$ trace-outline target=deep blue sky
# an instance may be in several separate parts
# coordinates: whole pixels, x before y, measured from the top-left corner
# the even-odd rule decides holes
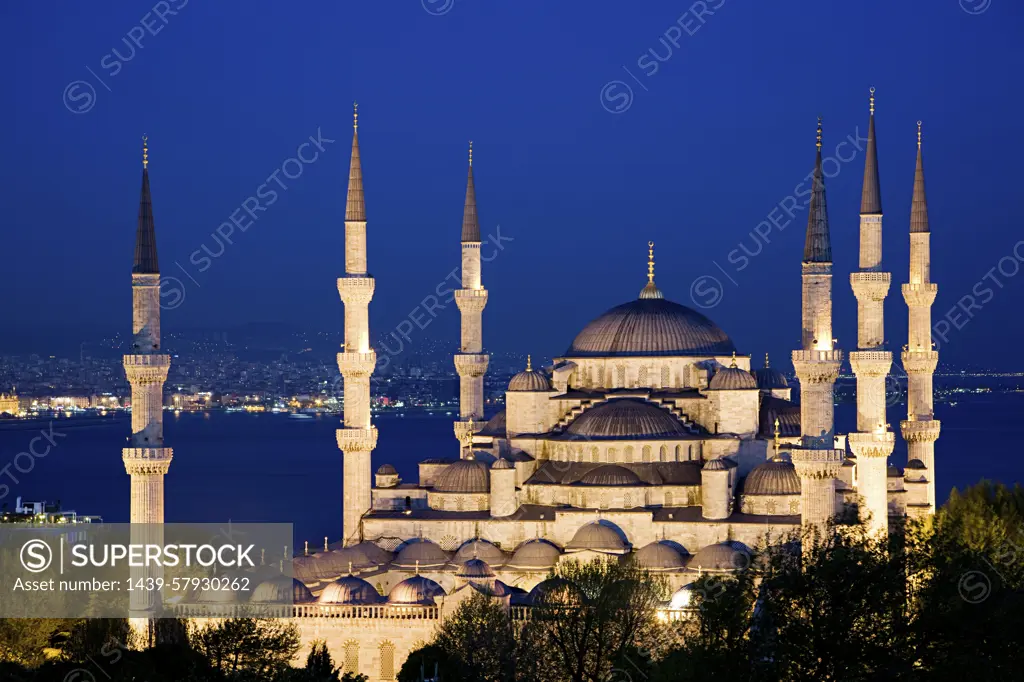
[[[164,316],[165,327],[227,326],[252,321],[286,321],[317,329],[339,329],[342,312],[333,279],[343,271],[343,220],[353,100],[359,100],[371,267],[378,283],[370,314],[374,337],[391,329],[458,264],[467,139],[473,139],[482,231],[514,238],[483,273],[491,298],[485,314],[485,342],[491,349],[560,353],[589,318],[636,295],[644,282],[647,239],[657,241],[657,281],[668,297],[689,305],[693,279],[708,273],[722,281],[724,296],[710,314],[748,354],[785,354],[799,342],[799,278],[805,209],[740,272],[727,258],[742,242],[755,249],[751,231],[811,171],[815,116],[825,116],[825,153],[848,135],[866,134],[868,86],[876,86],[887,267],[894,273],[887,309],[887,334],[896,350],[906,341],[906,310],[897,287],[906,277],[916,120],[923,118],[938,319],[1007,255],[1021,236],[1019,210],[1024,9],[1016,0],[869,0],[856,3],[708,1],[715,13],[701,25],[686,2],[507,2],[459,0],[442,15],[447,0],[297,3],[190,0],[163,24],[143,4],[12,0],[0,8],[0,48],[9,67],[0,124],[7,133],[2,153],[4,336],[66,325],[71,336],[130,329],[129,274],[139,186],[141,133],[150,135],[152,183],[162,270],[184,281],[185,302]],[[835,264],[836,335],[847,350],[855,343],[855,306],[847,274],[856,265],[857,219],[864,158],[860,153],[827,182]],[[318,129],[335,141],[243,235],[202,274],[188,258],[204,244],[217,249],[210,234]],[[945,360],[1000,359],[987,350],[1024,347],[1024,273],[1010,278],[943,347]],[[614,115],[602,108],[601,90],[612,79],[630,84],[635,96],[628,110]],[[154,30],[115,75],[111,52],[132,55],[122,40],[144,21]],[[457,312],[452,304],[425,334],[455,338]],[[680,43],[652,76],[648,49],[666,57],[665,32]],[[615,85],[607,104],[621,107],[622,85]],[[679,19],[694,35],[673,29]]]

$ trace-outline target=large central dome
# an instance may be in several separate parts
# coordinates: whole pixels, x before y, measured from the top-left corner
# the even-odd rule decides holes
[[[732,340],[716,324],[697,311],[665,299],[641,298],[615,307],[592,321],[579,333],[566,353],[566,357],[643,356],[705,355],[712,356],[731,355],[735,350]]]

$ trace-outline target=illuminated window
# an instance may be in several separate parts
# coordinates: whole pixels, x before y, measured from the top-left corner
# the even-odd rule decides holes
[[[638,386],[646,386],[648,382],[648,369],[645,365],[639,368],[638,377]]]
[[[389,641],[385,641],[380,646],[380,680],[395,680],[395,675],[394,655],[395,649],[394,644]]]
[[[351,640],[344,644],[344,657],[343,672],[348,673],[358,674],[358,642]]]
[[[651,446],[644,446],[642,452],[642,458],[643,462],[651,462]]]

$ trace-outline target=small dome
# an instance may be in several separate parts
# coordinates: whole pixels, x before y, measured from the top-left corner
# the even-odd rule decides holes
[[[355,576],[346,575],[326,585],[316,601],[321,604],[350,605],[366,605],[380,603],[383,599],[376,589],[368,582]]]
[[[295,604],[313,602],[314,598],[308,587],[300,580],[286,576],[280,575],[264,581],[257,585],[250,598],[250,602],[277,604]]]
[[[514,466],[512,462],[504,458],[498,458],[492,463],[491,468],[493,471],[494,469],[501,470],[507,470],[514,469]]]
[[[928,467],[919,459],[912,459],[906,464],[906,469],[911,470],[924,470]]]
[[[376,472],[377,475],[397,475],[398,473],[396,469],[390,464],[384,464],[380,466]]]
[[[723,457],[718,457],[706,461],[702,468],[703,471],[727,471],[731,468]]]
[[[580,595],[579,589],[570,582],[560,577],[553,577],[542,581],[535,586],[529,593],[528,598],[529,603],[536,605],[541,604],[550,599],[553,598],[560,602],[565,598],[561,596],[569,594],[579,597]]]
[[[576,337],[564,356],[569,357],[648,356],[704,356],[727,355],[735,350],[732,341],[715,323],[696,311],[663,298],[645,297],[612,308],[588,324]]]
[[[903,476],[903,472],[898,468],[894,466],[889,466],[887,469],[887,477],[892,478],[899,478]]]
[[[567,427],[566,433],[573,437],[580,437],[584,439],[639,439],[659,437],[673,437],[688,436],[690,433],[679,419],[663,408],[640,399],[622,398],[610,400],[586,410]]]
[[[434,597],[442,597],[446,595],[444,589],[436,582],[420,575],[416,575],[399,583],[392,589],[387,598],[388,604],[411,605],[435,605]]]
[[[716,390],[758,389],[758,385],[753,375],[738,367],[732,366],[730,367],[725,367],[717,371],[709,383],[709,389]]]
[[[448,554],[432,541],[419,539],[421,540],[409,540],[398,552],[393,563],[396,567],[405,569],[424,568],[438,568],[444,566],[449,560]]]
[[[464,561],[456,573],[456,577],[468,579],[472,579],[491,578],[495,577],[495,573],[486,562],[477,558]]]
[[[695,590],[693,584],[689,584],[683,586],[672,595],[669,605],[670,609],[678,610],[688,608],[691,604]]]
[[[504,438],[506,436],[507,422],[506,410],[501,410],[496,413],[485,423],[483,427],[477,434],[481,436],[500,437]]]
[[[753,370],[753,374],[759,389],[763,390],[784,389],[789,388],[788,382],[784,374],[777,369],[767,366],[759,369]]]
[[[618,531],[610,525],[599,522],[593,522],[583,526],[577,530],[571,541],[566,545],[567,549],[621,552],[627,551],[627,544]]]
[[[512,558],[508,563],[507,568],[523,569],[546,570],[555,565],[561,555],[561,551],[554,545],[546,540],[536,539],[522,544],[514,553]]]
[[[444,468],[434,481],[434,490],[438,492],[470,494],[477,493],[487,493],[489,489],[489,468],[487,464],[476,459],[461,459]]]
[[[585,474],[580,478],[579,483],[587,485],[604,486],[640,485],[643,483],[636,473],[622,466],[611,464],[606,464],[595,468]]]
[[[655,541],[645,546],[636,553],[635,560],[642,568],[654,571],[683,569],[685,565],[682,555],[675,547],[668,543]]]
[[[743,495],[799,495],[801,491],[801,483],[793,464],[787,461],[773,460],[760,464],[749,473],[743,485]]]
[[[692,570],[700,569],[706,571],[732,571],[746,568],[751,563],[751,553],[742,543],[726,541],[705,547],[698,552],[689,563],[688,568]]]
[[[543,373],[529,369],[518,373],[512,377],[508,386],[508,391],[521,392],[548,392],[552,390],[550,382]]]
[[[508,559],[505,553],[499,548],[493,544],[485,540],[476,539],[465,543],[456,551],[452,561],[457,564],[461,564],[467,561],[475,558],[483,560],[492,566],[501,566],[507,563]]]

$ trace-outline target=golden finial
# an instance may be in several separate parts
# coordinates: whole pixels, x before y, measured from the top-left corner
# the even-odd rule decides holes
[[[650,284],[654,284],[654,268],[655,264],[654,257],[654,242],[649,240],[648,244],[649,248],[648,271],[648,279]]]
[[[328,537],[326,536],[324,536],[324,551],[328,551]]]
[[[143,165],[144,169],[148,169],[148,136],[144,133],[142,137],[143,145]]]
[[[419,575],[419,560],[417,559],[415,563],[415,574],[418,575]]]
[[[921,129],[922,125],[922,121],[918,119],[917,124],[917,144],[919,149],[921,146],[922,134]]]
[[[532,372],[532,360],[531,355],[528,354],[526,369],[526,371],[531,372]]]
[[[817,149],[820,150],[822,146],[822,117],[818,116],[817,134],[817,138],[816,145]]]
[[[765,368],[767,368],[770,366],[769,361],[769,355],[766,351],[765,356]]]
[[[471,139],[469,142],[469,166],[472,167],[473,163],[473,142]]]
[[[870,110],[870,114],[873,116],[875,112],[875,96],[874,98],[875,88],[870,86],[869,92],[870,90],[869,106]]]
[[[736,357],[736,353],[734,350],[732,353],[732,359],[730,367],[733,368],[737,368]]]
[[[354,101],[353,105],[354,109],[354,115],[353,119],[354,123],[353,127],[357,132],[358,126],[358,103]]]
[[[773,457],[778,458],[779,454],[779,438],[780,432],[779,419],[777,416],[774,421],[774,449],[775,453]]]
[[[304,541],[304,555],[308,556],[309,552],[309,545],[308,541]]]
[[[348,574],[351,575],[352,575],[353,562],[349,560],[348,565]]]

